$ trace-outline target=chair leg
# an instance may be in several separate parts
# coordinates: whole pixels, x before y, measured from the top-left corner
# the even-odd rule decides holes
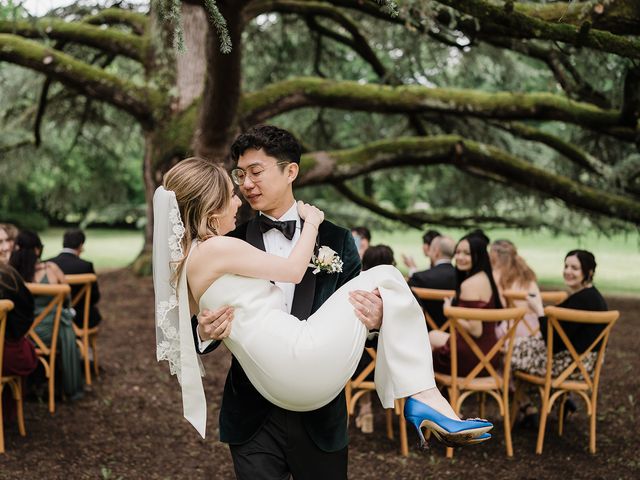
[[[567,397],[567,396],[566,392],[562,397],[559,407],[558,418],[558,435],[561,436],[563,435],[563,431],[565,416],[565,405]]]
[[[543,393],[542,403],[540,414],[540,419],[538,436],[536,448],[536,454],[542,454],[546,425],[547,420],[549,412],[548,413],[549,399],[549,392],[545,390]]]
[[[596,454],[596,430],[597,412],[596,408],[597,398],[593,395],[592,400],[590,422],[590,445],[589,449],[591,454]]]
[[[19,432],[21,436],[26,436],[26,431],[25,427],[23,411],[22,390],[22,377],[17,377],[9,383],[11,389],[13,398],[16,403],[16,407],[18,424]]]
[[[399,423],[399,431],[400,443],[401,455],[408,458],[408,449],[407,426],[406,421],[404,415],[404,404],[405,400],[401,398],[400,402],[401,410],[400,408]]]
[[[503,393],[503,403],[504,419],[503,417],[506,452],[508,457],[513,457],[513,450],[511,434],[511,425],[509,403],[509,398],[508,385]]]
[[[2,393],[4,384],[0,383],[0,454],[5,453],[4,436],[3,413],[2,402]]]
[[[386,427],[387,437],[390,441],[394,439],[393,424],[393,410],[391,409],[387,409],[385,410],[386,414]]]
[[[54,365],[51,365],[51,369],[48,381],[48,392],[49,396],[48,407],[51,414],[55,414],[55,384]]]
[[[90,369],[89,348],[89,343],[88,336],[84,334],[82,344],[83,342],[83,347],[85,355],[84,356],[85,381],[87,385],[92,385],[91,373]]]
[[[98,355],[97,342],[96,335],[93,335],[90,340],[91,340],[91,347],[93,355],[94,369],[94,373],[97,377],[99,374],[99,368]]]

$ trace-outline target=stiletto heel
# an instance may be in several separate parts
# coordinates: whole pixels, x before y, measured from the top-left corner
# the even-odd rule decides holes
[[[405,418],[409,423],[413,424],[417,431],[423,448],[426,443],[422,430],[423,427],[429,429],[436,437],[439,441],[448,446],[455,447],[480,443],[489,439],[491,435],[485,436],[484,434],[493,428],[492,424],[484,420],[454,420],[443,415],[428,405],[413,398],[408,398],[405,403],[404,414]]]

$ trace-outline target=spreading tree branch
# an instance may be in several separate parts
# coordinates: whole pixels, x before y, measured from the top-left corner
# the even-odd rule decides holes
[[[335,184],[374,171],[405,166],[417,166],[435,164],[448,164],[466,172],[514,186],[524,187],[563,201],[569,206],[635,223],[640,222],[640,202],[618,194],[590,187],[564,176],[547,171],[496,147],[468,140],[456,135],[443,135],[428,137],[403,137],[375,142],[353,149],[330,152],[316,152],[303,155],[301,163],[301,175],[298,181],[298,186],[326,183]]]
[[[7,61],[43,73],[89,97],[109,103],[132,115],[148,126],[152,120],[153,113],[166,102],[159,93],[152,88],[138,86],[128,81],[120,79],[98,68],[91,66],[68,55],[45,46],[37,42],[26,40],[18,36],[6,34],[0,34],[0,61]]]
[[[142,62],[145,56],[145,40],[139,36],[114,29],[105,29],[100,27],[79,22],[67,22],[63,20],[48,18],[44,18],[34,21],[6,21],[0,20],[0,33],[7,33],[17,35],[25,38],[40,39],[52,39],[77,43],[99,49],[110,53],[122,55]]]
[[[281,113],[309,106],[387,113],[412,113],[437,112],[482,118],[509,120],[558,120],[602,131],[610,131],[617,136],[633,141],[638,135],[638,127],[620,127],[620,115],[617,111],[604,110],[589,104],[573,101],[562,96],[546,93],[485,92],[476,90],[445,88],[429,88],[417,85],[393,87],[389,86],[364,84],[348,81],[334,81],[315,78],[302,77],[273,83],[256,92],[245,94],[241,103],[240,113],[247,123],[258,123]]]
[[[131,28],[133,32],[139,35],[144,35],[148,27],[149,20],[147,16],[143,14],[129,10],[117,8],[107,8],[93,15],[83,18],[83,22],[94,25],[125,25]]]
[[[480,215],[451,215],[439,213],[418,211],[414,212],[402,212],[394,211],[384,208],[373,199],[359,194],[342,182],[333,183],[335,189],[352,202],[372,212],[389,219],[399,221],[415,228],[422,228],[425,224],[456,228],[472,228],[480,225],[487,226],[525,228],[544,226],[550,226],[531,218],[509,218],[502,216]]]
[[[586,21],[578,27],[571,25],[555,22],[549,22],[512,10],[513,2],[507,2],[503,8],[484,0],[436,0],[440,3],[446,5],[471,16],[481,22],[481,29],[492,34],[518,38],[534,38],[557,41],[611,53],[627,58],[640,59],[640,41],[632,38],[626,38],[606,31],[593,28],[590,22]]]

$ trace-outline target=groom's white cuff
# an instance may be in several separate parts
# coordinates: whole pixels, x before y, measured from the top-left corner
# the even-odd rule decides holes
[[[196,330],[198,341],[198,349],[200,353],[203,353],[206,349],[214,340],[211,340],[203,341],[200,337],[199,333],[196,328]]]

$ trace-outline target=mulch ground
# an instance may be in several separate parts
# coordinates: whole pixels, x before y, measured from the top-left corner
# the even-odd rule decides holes
[[[0,456],[0,479],[40,478],[45,479],[234,479],[231,460],[227,447],[218,441],[217,418],[224,381],[230,360],[230,354],[222,347],[205,358],[206,377],[205,386],[209,406],[208,435],[204,441],[182,417],[180,392],[176,380],[168,374],[168,365],[156,363],[152,284],[149,278],[138,278],[123,270],[101,275],[102,309],[105,318],[99,341],[99,352],[103,371],[88,394],[76,403],[58,401],[56,413],[50,416],[45,405],[33,399],[25,403],[27,438],[20,437],[15,424],[5,425],[6,454]],[[613,332],[602,373],[598,415],[598,453],[592,456],[588,451],[588,423],[583,403],[578,403],[578,412],[567,421],[563,438],[557,435],[557,418],[554,410],[548,426],[543,456],[534,455],[537,430],[515,429],[513,433],[515,456],[510,460],[505,455],[501,422],[495,409],[488,408],[488,416],[496,422],[493,441],[457,452],[453,461],[444,458],[444,449],[434,441],[430,451],[424,452],[412,447],[409,458],[400,457],[398,441],[387,440],[384,430],[385,415],[381,408],[376,408],[375,433],[363,435],[352,426],[349,459],[349,476],[353,479],[502,478],[626,479],[639,477],[640,461],[637,449],[640,427],[637,403],[640,395],[640,346],[639,335],[640,299],[608,298],[610,307],[622,310],[622,316]],[[410,443],[413,447],[418,438],[410,431]],[[472,417],[477,414],[470,407],[465,414]]]

